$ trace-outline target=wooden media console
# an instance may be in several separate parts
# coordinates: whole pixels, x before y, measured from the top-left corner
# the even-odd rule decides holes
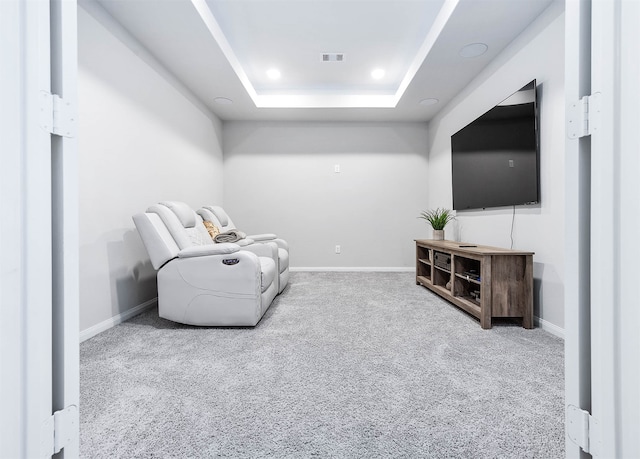
[[[482,329],[491,328],[493,318],[511,317],[522,318],[523,328],[533,329],[533,252],[511,250],[451,241],[426,240],[420,239],[416,241],[416,283],[429,289],[479,319]]]

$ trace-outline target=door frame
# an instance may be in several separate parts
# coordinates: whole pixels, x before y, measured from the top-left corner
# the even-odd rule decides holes
[[[0,367],[0,398],[3,408],[0,418],[0,443],[6,457],[51,457],[55,420],[53,414],[56,404],[66,407],[78,404],[79,347],[77,254],[78,248],[77,225],[77,149],[75,136],[62,140],[50,133],[53,110],[49,105],[53,82],[65,92],[65,100],[74,103],[68,111],[72,114],[76,106],[77,42],[76,2],[72,0],[33,1],[8,0],[0,2],[0,28],[4,32],[0,44],[0,60],[4,69],[0,74],[3,102],[0,106],[0,208],[3,214],[0,224]],[[77,421],[66,426],[66,445],[61,455],[78,457]]]
[[[587,448],[593,457],[640,457],[640,396],[637,390],[640,385],[640,359],[636,356],[640,345],[640,310],[637,306],[635,270],[640,253],[636,240],[640,230],[640,214],[638,210],[640,163],[640,101],[636,85],[640,78],[640,56],[637,45],[640,40],[640,3],[621,0],[599,1],[566,1],[566,58],[565,87],[567,107],[567,126],[576,121],[569,109],[583,97],[589,95],[588,134],[581,138],[571,138],[568,128],[566,144],[566,258],[568,266],[565,283],[565,402],[567,408],[566,457],[589,457],[570,437],[570,424],[575,423],[571,407],[583,412]]]

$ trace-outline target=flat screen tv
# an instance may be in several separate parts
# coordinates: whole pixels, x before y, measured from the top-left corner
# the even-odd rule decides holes
[[[531,204],[539,203],[539,159],[536,81],[533,80],[490,110],[451,136],[452,158],[452,173],[453,209],[459,210]]]

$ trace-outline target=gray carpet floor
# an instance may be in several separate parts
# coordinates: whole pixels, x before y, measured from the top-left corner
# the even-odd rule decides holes
[[[541,330],[529,330],[504,322],[482,331],[477,320],[418,285],[412,273],[295,273],[284,293],[278,297],[256,328],[200,328],[180,325],[159,318],[154,308],[81,344],[81,456],[88,458],[467,458],[564,458],[564,408],[563,341]]]

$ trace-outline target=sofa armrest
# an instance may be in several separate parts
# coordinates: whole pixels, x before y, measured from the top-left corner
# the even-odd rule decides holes
[[[258,242],[269,241],[276,239],[278,237],[274,234],[270,233],[266,233],[264,234],[250,235],[246,237]]]
[[[242,247],[242,250],[245,251],[251,252],[261,257],[268,257],[273,259],[276,264],[278,263],[278,248],[276,244],[272,242],[268,242],[264,243],[257,243]]]
[[[221,255],[234,253],[240,251],[240,246],[233,243],[220,243],[216,244],[212,244],[200,246],[194,246],[183,249],[178,254],[178,258],[189,258],[213,255]]]
[[[284,240],[278,237],[274,234],[261,234],[257,235],[251,235],[246,237],[253,239],[257,243],[263,243],[272,242],[276,243],[278,247],[284,249],[288,251],[289,249],[288,243]]]
[[[176,292],[183,292],[198,290],[203,294],[211,294],[224,298],[259,298],[262,288],[262,266],[260,258],[255,254],[241,250],[227,254],[178,258],[165,265],[158,273],[158,287],[162,286],[163,292],[172,292],[171,295],[176,295]]]
[[[289,251],[289,247],[288,243],[284,240],[280,238],[277,238],[270,242],[272,242],[276,243],[279,249],[280,248],[286,250],[287,252]]]

